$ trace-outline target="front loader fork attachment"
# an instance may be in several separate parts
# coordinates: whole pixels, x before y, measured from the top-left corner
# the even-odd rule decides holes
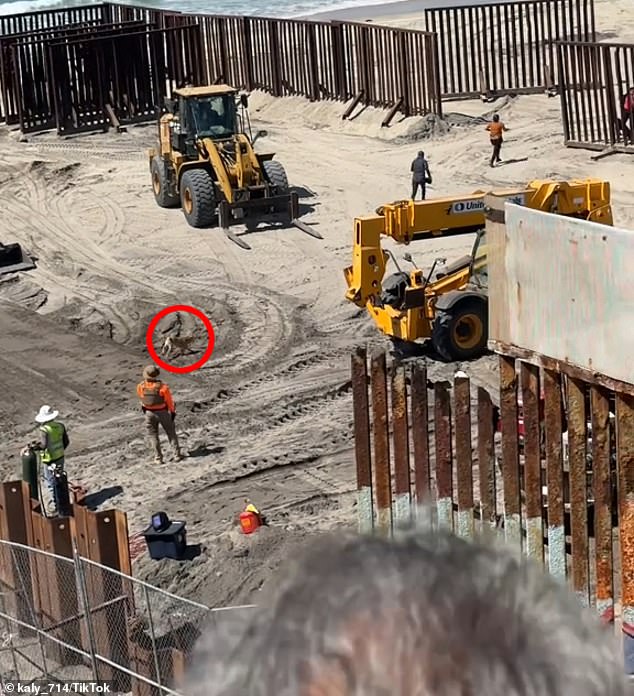
[[[298,220],[300,212],[299,207],[299,197],[297,191],[293,191],[290,193],[289,206],[289,216],[292,224],[295,220]]]

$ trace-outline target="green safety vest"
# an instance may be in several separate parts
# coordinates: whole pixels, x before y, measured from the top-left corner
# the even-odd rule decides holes
[[[64,427],[61,423],[55,422],[51,422],[45,424],[40,427],[41,431],[46,433],[48,437],[48,448],[42,451],[41,459],[43,463],[48,463],[56,461],[64,456],[64,448],[63,441]]]

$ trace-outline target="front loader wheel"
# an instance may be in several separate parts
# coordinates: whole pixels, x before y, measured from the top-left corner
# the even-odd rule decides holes
[[[486,351],[488,336],[488,304],[483,300],[472,299],[461,301],[446,311],[439,311],[434,321],[432,332],[432,345],[441,358],[449,362],[454,361],[467,360],[479,357]]]
[[[287,175],[283,166],[279,161],[273,160],[268,160],[263,163],[264,169],[271,186],[271,195],[283,195],[289,193],[289,187]],[[281,212],[287,209],[287,205],[278,203],[270,209],[274,212]]]
[[[150,167],[152,180],[152,186],[156,202],[161,208],[172,208],[179,206],[179,196],[174,194],[170,190],[167,164],[161,157],[153,156]]]
[[[283,166],[279,161],[273,160],[266,160],[263,164],[266,175],[275,190],[273,194],[286,194],[289,190],[289,186],[287,174]]]
[[[216,213],[216,204],[214,183],[208,172],[202,169],[194,169],[185,172],[182,177],[180,187],[180,200],[184,215],[189,225],[196,228],[202,228],[212,226]]]

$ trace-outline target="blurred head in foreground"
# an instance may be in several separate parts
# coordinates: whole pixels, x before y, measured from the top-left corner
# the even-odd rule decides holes
[[[624,693],[623,666],[614,643],[592,612],[581,608],[574,595],[537,567],[517,559],[508,551],[480,542],[470,543],[442,531],[408,530],[392,539],[341,536],[321,539],[279,579],[275,599],[265,608],[252,610],[251,622],[211,633],[202,639],[187,693],[214,696],[618,696]]]

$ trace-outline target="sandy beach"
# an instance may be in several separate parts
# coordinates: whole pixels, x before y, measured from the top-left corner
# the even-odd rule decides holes
[[[189,542],[202,544],[202,555],[190,563],[152,562],[144,554],[134,564],[135,574],[169,590],[214,606],[254,601],[280,565],[311,534],[355,523],[355,477],[349,373],[351,349],[358,344],[387,345],[365,313],[345,301],[344,267],[350,263],[353,217],[372,213],[381,204],[410,196],[409,164],[420,148],[426,152],[434,179],[428,197],[520,186],[534,179],[599,177],[611,182],[615,223],[634,229],[634,160],[623,154],[592,162],[590,152],[563,147],[559,100],[542,95],[445,104],[446,118],[396,118],[388,129],[379,127],[385,113],[370,107],[342,122],[345,104],[251,94],[253,126],[268,131],[256,148],[275,152],[301,196],[303,219],[324,235],[321,241],[294,229],[264,224],[245,236],[252,250],[239,249],[218,230],[193,230],[179,211],[158,208],[152,195],[146,149],[155,143],[155,125],[129,127],[127,132],[59,139],[52,132],[28,137],[26,143],[4,126],[0,131],[0,224],[3,242],[18,241],[38,258],[38,270],[0,280],[0,368],[2,375],[0,473],[4,479],[20,477],[19,449],[35,435],[34,415],[44,402],[58,408],[72,438],[66,464],[72,482],[84,485],[100,508],[116,507],[127,511],[131,535],[142,529],[157,510],[188,522]],[[215,326],[216,346],[210,362],[195,374],[166,376],[177,401],[177,425],[187,457],[181,463],[153,467],[144,439],[143,420],[133,391],[148,360],[144,330],[155,313],[173,303],[194,305],[206,313]],[[408,249],[420,266],[427,268],[438,255],[453,260],[471,250],[471,236],[417,242]],[[634,35],[634,19],[627,0],[600,0],[595,4],[599,31],[618,31],[624,38]],[[488,168],[489,145],[483,124],[497,110],[510,129],[503,153],[504,167]],[[371,7],[360,14],[377,22],[416,26],[424,3],[411,0],[390,16],[389,5]],[[245,541],[233,523],[248,497],[266,513],[271,526]],[[496,359],[487,357],[467,367],[475,383],[497,389]],[[451,377],[461,366],[430,362],[431,379]],[[405,250],[386,243],[400,259]]]

